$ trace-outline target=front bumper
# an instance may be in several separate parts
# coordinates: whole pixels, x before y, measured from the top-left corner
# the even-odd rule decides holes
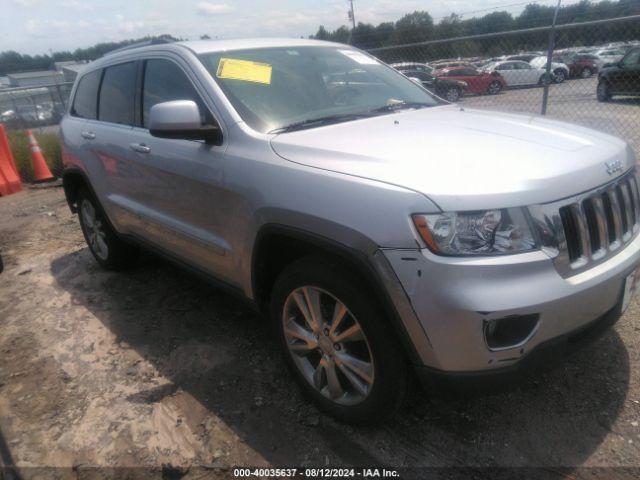
[[[523,361],[535,350],[554,339],[563,338],[588,326],[598,319],[607,316],[615,316],[621,300],[625,278],[640,264],[640,236],[636,236],[625,248],[605,262],[572,277],[564,278],[559,275],[551,259],[542,251],[508,256],[485,258],[458,258],[437,256],[426,250],[384,250],[384,254],[399,280],[427,337],[428,351],[420,352],[424,365],[436,371],[468,373],[507,369]],[[517,347],[492,350],[486,345],[483,327],[486,321],[513,316],[539,315],[539,323],[531,336]]]

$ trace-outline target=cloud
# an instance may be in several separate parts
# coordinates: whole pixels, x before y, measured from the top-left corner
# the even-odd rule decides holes
[[[41,2],[41,0],[11,0],[11,3],[18,6],[23,7],[31,7]]]
[[[120,14],[115,16],[117,29],[118,33],[128,34],[144,35],[151,34],[157,34],[158,30],[168,26],[169,22],[161,17],[151,14],[143,18],[134,20],[126,19],[124,15]]]
[[[196,5],[197,11],[202,14],[211,16],[223,14],[228,13],[234,10],[234,8],[227,4],[219,4],[208,2],[201,2]]]

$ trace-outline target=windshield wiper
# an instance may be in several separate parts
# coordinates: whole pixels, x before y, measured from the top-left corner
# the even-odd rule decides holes
[[[298,130],[358,119],[374,116],[378,114],[406,109],[416,109],[434,106],[432,104],[420,102],[397,102],[362,112],[356,113],[335,114],[322,117],[304,120],[274,129],[268,132],[271,134],[283,133]]]
[[[406,102],[402,101],[393,103],[369,110],[368,113],[379,113],[390,112],[407,109],[417,109],[429,107],[433,106],[432,104],[420,102]]]
[[[338,114],[304,120],[271,130],[272,131],[267,132],[271,134],[288,132],[306,128],[319,126],[362,118],[366,117],[368,115],[361,113],[349,113],[347,114]]]

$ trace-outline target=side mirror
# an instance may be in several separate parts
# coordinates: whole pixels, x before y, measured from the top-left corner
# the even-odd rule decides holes
[[[217,126],[209,125],[202,125],[201,114],[197,104],[191,100],[178,100],[159,103],[151,107],[149,115],[149,130],[151,135],[156,137],[174,139],[203,140],[209,143],[216,143],[220,137],[220,131]]]

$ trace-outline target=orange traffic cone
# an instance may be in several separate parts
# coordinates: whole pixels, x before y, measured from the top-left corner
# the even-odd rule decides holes
[[[34,175],[34,182],[44,182],[56,179],[52,174],[47,165],[45,159],[37,142],[31,130],[27,130],[27,134],[29,141],[29,145],[31,153]]]

